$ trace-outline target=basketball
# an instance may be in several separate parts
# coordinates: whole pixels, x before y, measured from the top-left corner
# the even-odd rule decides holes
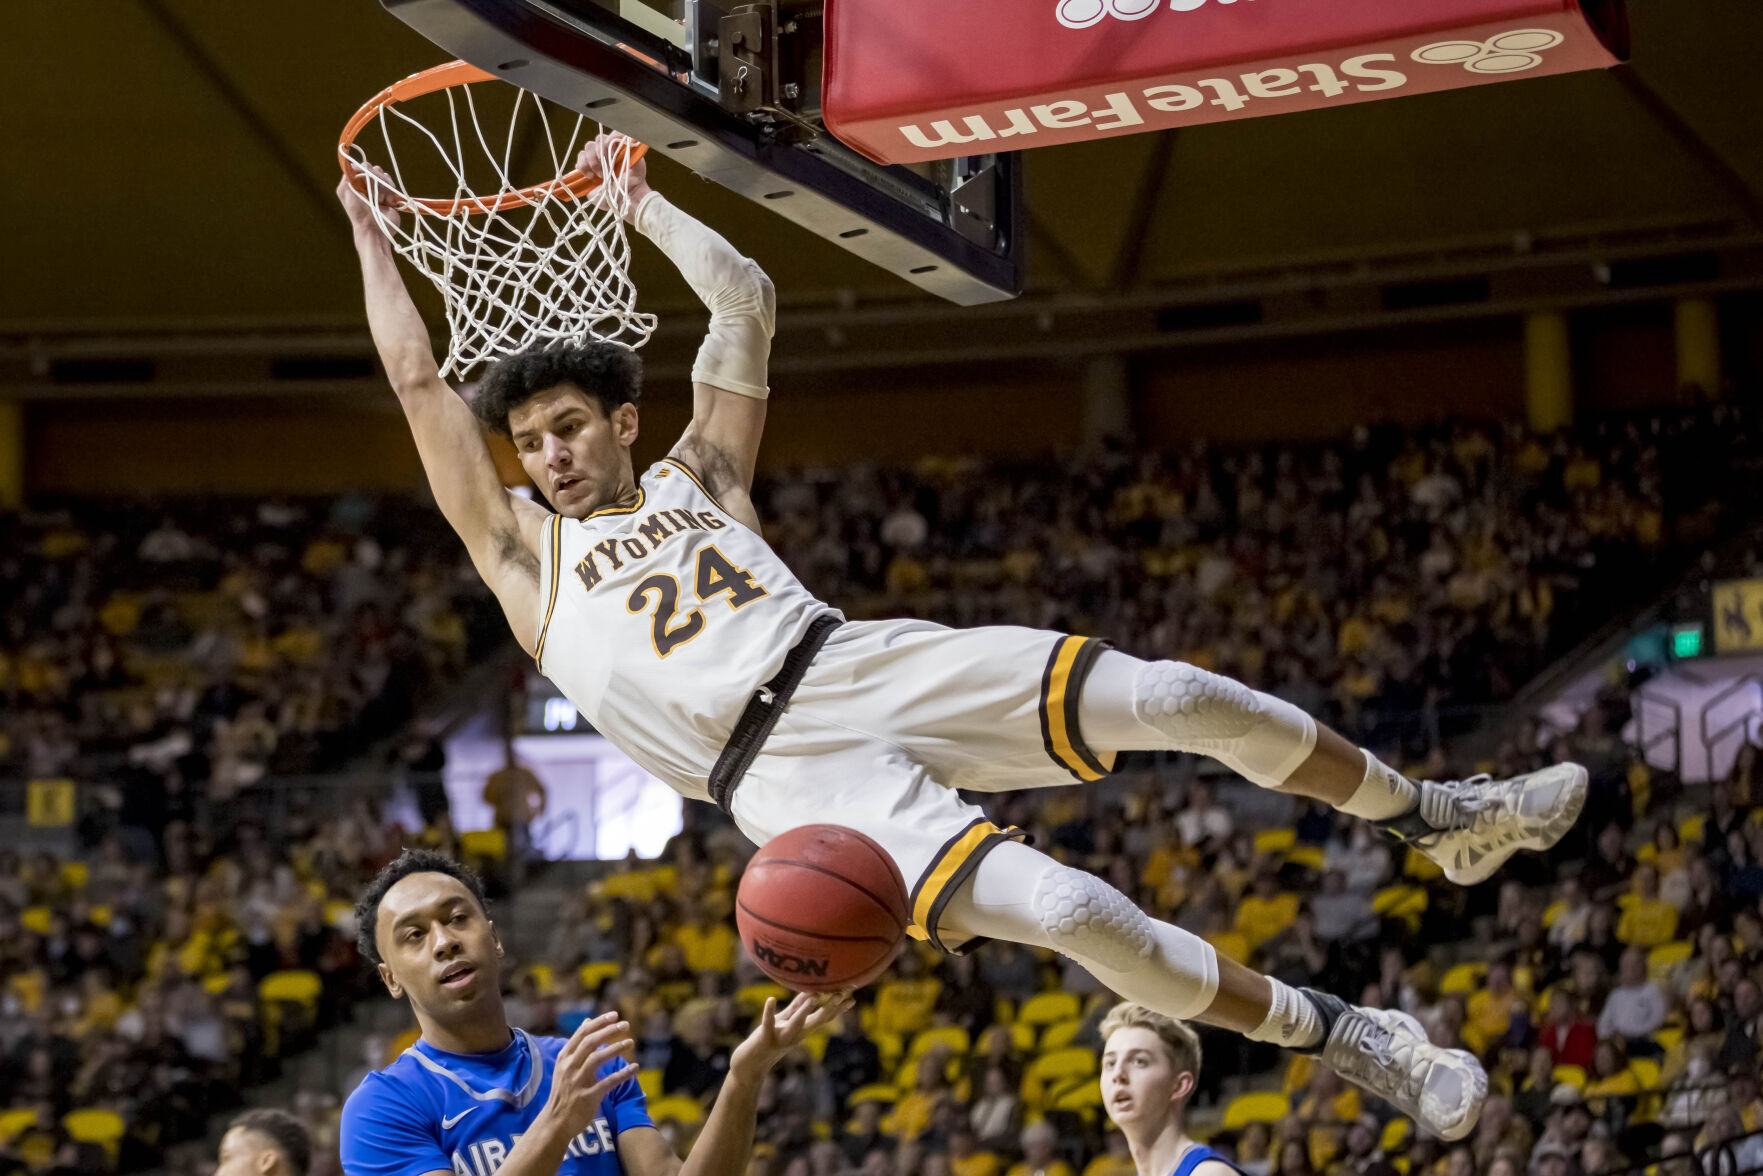
[[[908,919],[906,891],[897,865],[876,842],[855,830],[833,825],[812,825],[794,829],[769,841],[748,864],[737,893],[736,919],[740,940],[760,969],[780,984],[797,991],[824,992],[858,988],[870,983],[891,963],[905,937]]]

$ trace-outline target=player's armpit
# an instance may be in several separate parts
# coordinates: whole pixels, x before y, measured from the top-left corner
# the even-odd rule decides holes
[[[735,519],[756,532],[760,527],[759,517],[750,497],[760,436],[764,425],[765,403],[701,384],[693,386],[696,407],[694,419],[668,456],[684,464],[703,487]]]
[[[617,1148],[621,1165],[627,1176],[677,1176],[683,1165],[657,1128],[651,1126],[635,1126],[618,1133]]]

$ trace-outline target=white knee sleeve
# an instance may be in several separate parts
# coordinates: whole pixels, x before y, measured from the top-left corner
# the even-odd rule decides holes
[[[1101,879],[1060,864],[1039,851],[1016,841],[999,844],[980,864],[969,883],[958,890],[945,911],[941,924],[953,933],[1009,940],[1052,948],[1075,959],[1118,995],[1177,1018],[1193,1018],[1212,1004],[1218,988],[1218,966],[1215,948],[1187,931],[1150,918],[1121,893]]]
[[[1316,725],[1312,717],[1283,700],[1251,690],[1240,683],[1183,662],[1161,661],[1143,664],[1134,683],[1134,712],[1139,721],[1166,735],[1176,750],[1212,756],[1259,786],[1277,789],[1309,757],[1316,744]]]
[[[1096,876],[1062,865],[1047,869],[1037,881],[1033,894],[1033,909],[1049,939],[1059,951],[1116,972],[1130,971],[1145,960],[1152,952],[1153,938],[1150,918],[1117,889]]]

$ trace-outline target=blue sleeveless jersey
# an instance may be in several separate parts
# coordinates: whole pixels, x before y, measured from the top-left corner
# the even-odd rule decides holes
[[[491,1176],[544,1107],[550,1093],[553,1063],[567,1039],[535,1036],[517,1029],[512,1043],[493,1054],[466,1055],[444,1052],[420,1040],[385,1069],[369,1074],[344,1105],[340,1133],[341,1162],[346,1176],[417,1176],[450,1171],[460,1176]],[[609,1092],[594,1123],[570,1143],[558,1176],[623,1176],[616,1145],[622,1131],[652,1125],[642,1093],[633,1077]],[[599,1071],[602,1076],[625,1064],[614,1058]]]
[[[1190,1176],[1200,1164],[1214,1160],[1234,1168],[1225,1158],[1205,1145],[1201,1144],[1190,1148],[1182,1157],[1171,1176]]]

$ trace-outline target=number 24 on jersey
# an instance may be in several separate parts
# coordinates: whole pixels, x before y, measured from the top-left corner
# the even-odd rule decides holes
[[[679,611],[681,588],[678,578],[670,573],[656,573],[637,583],[627,601],[627,610],[634,615],[652,610],[652,641],[658,657],[666,658],[675,649],[697,637],[708,623],[702,609],[694,607],[682,616]],[[726,596],[730,610],[738,610],[769,593],[755,581],[750,572],[731,563],[712,543],[699,549],[696,556],[694,590],[700,604],[710,604],[717,596]]]

